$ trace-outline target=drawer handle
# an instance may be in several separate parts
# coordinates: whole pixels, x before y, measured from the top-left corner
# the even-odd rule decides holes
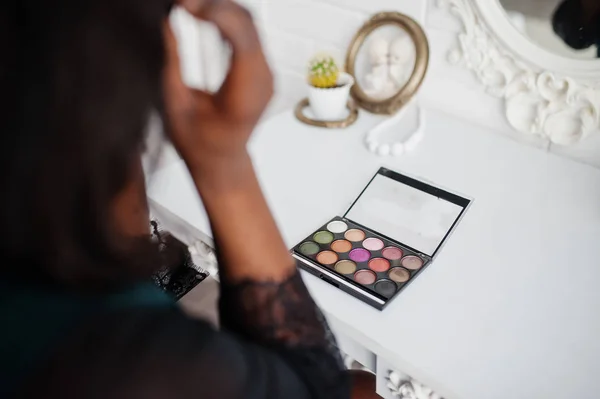
[[[339,284],[332,280],[322,274],[321,273],[319,277],[324,281],[332,285],[337,288],[339,288]]]

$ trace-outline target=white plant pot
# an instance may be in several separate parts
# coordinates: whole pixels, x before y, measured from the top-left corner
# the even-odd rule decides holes
[[[319,88],[309,85],[309,101],[311,109],[316,119],[324,121],[332,121],[341,120],[345,118],[347,114],[347,104],[350,94],[350,90],[354,83],[354,78],[350,75],[346,73],[340,73],[337,82],[338,86],[333,88]]]

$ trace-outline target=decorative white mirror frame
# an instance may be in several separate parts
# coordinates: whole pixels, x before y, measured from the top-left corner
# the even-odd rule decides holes
[[[465,66],[473,71],[491,95],[504,99],[506,116],[509,122],[517,131],[541,136],[556,144],[569,145],[580,141],[599,128],[600,120],[600,60],[576,60],[556,55],[536,45],[525,37],[512,25],[498,0],[438,0],[438,6],[449,10],[461,20],[464,29],[458,36],[459,45],[447,55],[451,63]]]

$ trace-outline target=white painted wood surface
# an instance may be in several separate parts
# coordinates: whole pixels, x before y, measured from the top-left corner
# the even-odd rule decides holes
[[[291,247],[332,216],[342,215],[380,165],[418,176],[475,198],[475,202],[434,263],[382,313],[308,274],[303,277],[336,331],[359,343],[397,370],[413,376],[448,399],[594,398],[600,389],[600,293],[600,266],[600,170],[525,146],[452,118],[428,111],[425,138],[416,151],[403,158],[378,158],[363,147],[363,134],[381,119],[363,112],[356,125],[341,131],[315,129],[297,123],[290,112],[278,115],[260,126],[251,144],[252,155],[265,192],[286,241]],[[211,236],[208,221],[183,165],[179,162],[155,174],[148,191],[152,200],[185,221],[203,236]]]

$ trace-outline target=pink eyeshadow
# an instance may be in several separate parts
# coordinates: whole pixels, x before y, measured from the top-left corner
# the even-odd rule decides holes
[[[365,285],[369,285],[374,283],[376,279],[376,275],[372,272],[367,270],[362,270],[355,273],[354,278],[358,283]]]
[[[420,269],[423,265],[424,264],[423,260],[416,256],[410,255],[402,259],[401,264],[406,268],[410,270],[416,270]]]
[[[388,247],[384,249],[383,248],[382,254],[386,259],[391,260],[397,260],[401,259],[403,255],[403,251],[401,249],[394,247]]]
[[[363,247],[371,251],[376,251],[380,250],[384,247],[384,243],[380,239],[374,238],[367,238],[363,243]]]

